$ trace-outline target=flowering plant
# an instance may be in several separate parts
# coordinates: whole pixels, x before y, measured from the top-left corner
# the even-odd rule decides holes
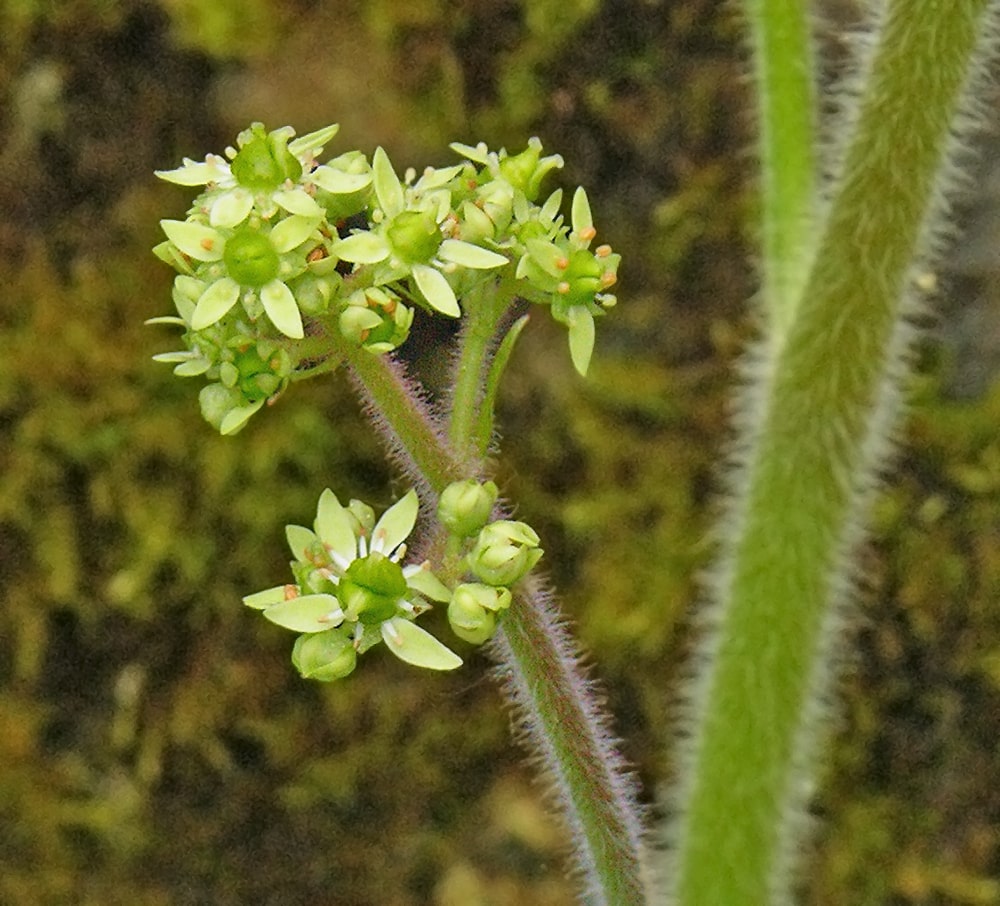
[[[809,9],[802,2],[748,3],[761,105],[762,330],[741,400],[740,435],[717,567],[710,577],[705,637],[685,709],[681,782],[673,800],[664,870],[654,874],[636,791],[547,592],[533,573],[541,554],[539,535],[512,516],[491,480],[496,390],[525,321],[520,302],[545,306],[568,330],[570,357],[580,375],[588,372],[599,319],[613,306],[619,256],[598,244],[587,194],[577,189],[566,221],[558,189],[539,203],[542,180],[563,163],[534,140],[519,154],[454,144],[460,163],[397,175],[385,151],[349,151],[322,165],[317,159],[336,126],[295,139],[291,130],[252,125],[225,154],[159,174],[183,185],[204,186],[185,219],[162,221],[167,238],[156,253],[178,271],[173,290],[177,315],[155,320],[182,328],[184,350],[160,356],[181,376],[205,375],[201,412],[222,434],[234,434],[292,383],[344,365],[412,489],[376,520],[370,507],[323,492],[313,528],[288,527],[294,581],[245,598],[271,621],[299,633],[292,659],[303,676],[332,681],[352,672],[360,655],[380,643],[407,663],[440,671],[459,667],[460,657],[416,623],[437,602],[460,642],[488,645],[528,740],[548,769],[573,838],[587,903],[753,906],[791,901],[797,856],[852,574],[851,560],[896,420],[910,328],[912,262],[933,252],[956,144],[976,66],[995,50],[1000,3],[972,0],[945,5],[887,0],[875,39],[857,54],[860,90],[843,104],[845,142],[820,165]],[[446,413],[432,405],[395,356],[418,308],[431,317],[461,318]],[[416,530],[423,557],[409,562],[405,542]]]

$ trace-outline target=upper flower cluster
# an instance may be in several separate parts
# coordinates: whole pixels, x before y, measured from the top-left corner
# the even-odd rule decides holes
[[[594,340],[594,318],[615,303],[608,290],[616,282],[619,257],[605,244],[590,250],[596,233],[585,191],[577,189],[568,225],[559,212],[562,194],[558,189],[540,204],[536,201],[544,175],[563,165],[559,155],[544,156],[536,138],[518,155],[458,144],[451,147],[465,159],[456,165],[397,175],[384,149],[377,148],[370,161],[360,151],[349,151],[322,164],[317,160],[338,129],[334,124],[296,139],[290,126],[269,132],[258,122],[239,134],[234,148],[156,175],[175,184],[204,187],[183,220],[160,221],[167,238],[153,251],[178,271],[173,295],[178,315],[153,320],[183,327],[186,349],[158,357],[174,364],[179,375],[205,374],[214,389],[202,394],[203,413],[226,434],[238,430],[265,401],[280,391],[317,349],[308,338],[332,329],[377,354],[394,349],[407,339],[415,305],[453,318],[461,315],[460,300],[484,282],[509,274],[508,292],[550,307],[554,317],[568,326],[572,360],[580,373],[587,371]]]

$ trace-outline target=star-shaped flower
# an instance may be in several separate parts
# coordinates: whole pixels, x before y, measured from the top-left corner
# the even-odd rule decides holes
[[[462,170],[462,165],[436,170],[429,170],[412,186],[404,185],[397,176],[384,150],[379,146],[372,157],[374,190],[378,206],[373,215],[374,227],[349,236],[334,245],[333,252],[340,259],[357,264],[379,265],[373,278],[376,285],[389,283],[411,275],[421,295],[434,310],[456,318],[461,314],[455,292],[444,275],[460,267],[476,270],[490,270],[510,263],[505,256],[469,242],[444,236],[441,226],[451,212],[451,196],[446,184]]]
[[[452,593],[432,574],[427,563],[400,565],[406,553],[405,541],[415,525],[419,504],[416,493],[412,490],[386,511],[375,525],[369,509],[355,502],[345,508],[330,489],[322,493],[313,530],[294,525],[287,528],[288,542],[297,560],[292,565],[299,584],[269,589],[243,599],[247,605],[259,609],[274,623],[304,634],[331,633],[308,651],[308,674],[327,679],[315,658],[320,649],[341,658],[345,649],[342,640],[349,640],[357,655],[383,640],[396,657],[416,666],[439,670],[455,669],[463,662],[457,655],[413,622],[430,607],[426,599],[448,602]]]
[[[243,223],[255,207],[262,218],[269,219],[280,209],[291,214],[320,220],[324,212],[309,192],[309,177],[316,168],[315,158],[340,127],[334,124],[291,141],[295,129],[285,127],[266,133],[262,124],[254,123],[250,128],[241,132],[237,140],[238,149],[228,148],[226,157],[210,153],[202,163],[184,157],[182,167],[171,170],[155,171],[157,176],[166,181],[185,186],[205,185],[207,189],[202,200],[211,227],[234,228]]]

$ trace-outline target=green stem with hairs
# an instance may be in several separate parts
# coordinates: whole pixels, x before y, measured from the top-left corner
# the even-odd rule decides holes
[[[807,271],[816,217],[817,197],[815,138],[816,125],[815,80],[810,23],[811,4],[805,0],[747,0],[746,7],[754,50],[756,94],[758,99],[763,298],[770,329],[779,337],[790,325]]]
[[[814,775],[843,601],[851,587],[849,556],[859,541],[874,478],[885,457],[900,405],[900,382],[909,332],[905,323],[909,271],[942,213],[940,175],[948,164],[947,148],[963,88],[968,84],[979,35],[992,33],[986,19],[990,0],[889,0],[841,174],[808,276],[781,343],[765,336],[756,381],[744,395],[743,458],[725,525],[731,527],[714,580],[710,632],[694,695],[696,716],[681,784],[679,826],[671,835],[676,847],[667,882],[682,906],[759,906],[789,902],[808,794]],[[799,53],[773,45],[765,71],[802,66]],[[765,4],[754,7],[754,16],[770,16],[774,11]]]
[[[595,906],[641,906],[647,904],[640,815],[635,790],[600,707],[579,666],[573,644],[549,595],[530,577],[515,589],[516,598],[491,645],[499,676],[513,707],[525,741],[537,756],[556,793],[556,801],[572,837],[572,855],[583,890],[582,901]],[[481,328],[463,342],[459,367],[478,377],[452,398],[451,432],[465,454],[460,454],[434,421],[433,412],[414,394],[414,388],[391,357],[376,357],[331,335],[331,342],[350,368],[358,390],[401,467],[417,485],[437,494],[452,481],[468,477],[484,477],[483,450],[477,449],[484,432],[479,414],[494,331],[511,297],[509,293],[497,300],[483,300]]]
[[[454,448],[482,458],[486,451],[477,441],[481,431],[479,426],[486,391],[485,387],[491,348],[497,341],[496,337],[498,325],[513,300],[512,280],[506,279],[499,283],[483,283],[463,299],[464,319],[453,375],[451,399],[452,407],[449,422],[449,438]]]

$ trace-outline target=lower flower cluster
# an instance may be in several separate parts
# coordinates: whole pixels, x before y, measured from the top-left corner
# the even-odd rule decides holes
[[[419,509],[418,495],[411,490],[375,520],[373,509],[354,499],[345,507],[329,488],[321,495],[312,529],[290,524],[285,530],[294,558],[291,564],[294,583],[274,587],[243,598],[247,606],[260,610],[269,621],[299,633],[291,657],[303,677],[326,681],[345,677],[355,669],[358,656],[382,641],[395,656],[412,665],[437,670],[452,670],[463,663],[458,655],[414,622],[435,603],[446,604],[449,623],[458,638],[479,645],[494,634],[500,614],[512,604],[511,586],[528,573],[542,555],[537,535],[525,523],[489,519],[497,493],[495,484],[468,481],[449,486],[442,495],[438,514],[461,554],[465,580],[450,587],[439,579],[428,561],[406,564],[406,541],[415,525]]]

